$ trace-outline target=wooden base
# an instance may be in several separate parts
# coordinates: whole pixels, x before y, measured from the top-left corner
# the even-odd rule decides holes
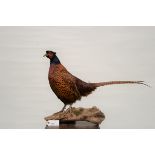
[[[90,123],[92,122],[82,121],[60,121],[60,122],[59,126],[46,126],[45,129],[100,129],[99,125],[98,124]]]

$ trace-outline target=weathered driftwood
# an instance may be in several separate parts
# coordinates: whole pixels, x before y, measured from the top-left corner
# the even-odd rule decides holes
[[[77,108],[73,107],[70,113],[70,109],[67,109],[67,110],[63,112],[59,112],[54,114],[47,117],[45,117],[45,118],[46,121],[51,120],[70,121],[86,121],[91,122],[97,124],[101,124],[101,123],[105,118],[104,112],[103,114],[97,107],[87,108],[83,108],[81,107]]]

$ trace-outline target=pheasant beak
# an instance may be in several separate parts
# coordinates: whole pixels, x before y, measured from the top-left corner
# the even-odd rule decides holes
[[[46,57],[48,55],[46,54],[42,57]]]

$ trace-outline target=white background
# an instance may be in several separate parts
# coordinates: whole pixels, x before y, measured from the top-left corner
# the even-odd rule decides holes
[[[90,95],[81,99],[81,101],[77,101],[73,106],[82,107],[89,107],[96,106],[102,110],[105,114],[106,118],[100,127],[110,129],[136,129],[155,128],[155,97],[154,93],[155,73],[154,69],[155,61],[155,46],[154,42],[155,38],[155,27],[99,27],[91,26],[78,27],[80,26],[72,27],[57,26],[55,27],[36,27],[32,26],[22,27],[15,27],[0,27],[0,64],[1,76],[0,85],[1,89],[0,94],[1,101],[0,106],[0,128],[15,128],[19,129],[24,128],[32,128],[36,129],[45,127],[43,118],[46,116],[58,111],[63,108],[63,104],[52,91],[47,80],[49,65],[49,59],[43,57],[46,50],[54,50],[62,63],[72,74],[87,82],[97,82],[119,80],[143,80],[153,88],[151,88],[141,85],[133,85],[129,84],[125,85],[114,85],[101,87],[96,90]],[[7,117],[9,115],[12,117]]]

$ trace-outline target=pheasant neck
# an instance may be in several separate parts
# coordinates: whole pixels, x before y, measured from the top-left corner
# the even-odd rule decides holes
[[[60,61],[56,55],[51,59],[50,60],[50,64],[60,64]]]

